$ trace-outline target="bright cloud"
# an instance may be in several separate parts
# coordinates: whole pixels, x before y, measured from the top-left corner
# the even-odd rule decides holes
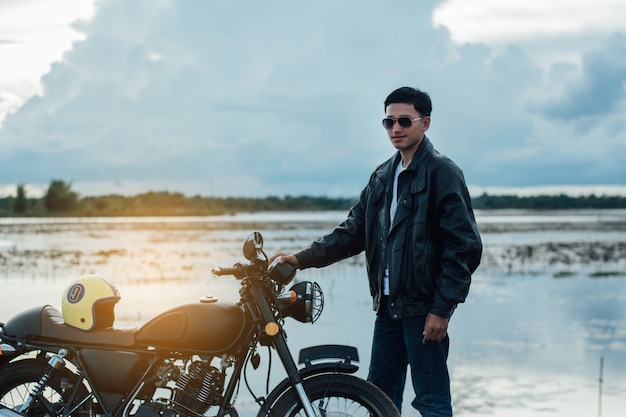
[[[622,0],[549,0],[538,2],[523,0],[474,0],[470,2],[463,0],[446,0],[437,7],[433,14],[434,25],[447,27],[453,40],[458,43],[473,42],[485,42],[491,44],[508,43],[533,38],[549,36],[559,37],[594,32],[602,32],[606,34],[622,30],[626,27],[626,3]]]
[[[50,70],[50,66],[53,62],[61,60],[62,54],[71,48],[72,42],[82,39],[81,34],[71,27],[75,21],[89,18],[93,13],[93,0],[4,0],[0,6],[0,54],[2,65],[0,65],[0,126],[6,114],[14,111],[27,99],[35,94],[41,94],[40,78]]]
[[[436,27],[445,27],[450,33],[451,38],[456,44],[473,43],[485,43],[497,49],[511,45],[521,46],[529,56],[546,68],[555,63],[565,61],[580,64],[581,54],[616,32],[622,32],[626,26],[626,3],[622,0],[549,0],[543,1],[511,0],[477,0],[473,1],[455,0],[445,0],[434,9],[433,22]]]

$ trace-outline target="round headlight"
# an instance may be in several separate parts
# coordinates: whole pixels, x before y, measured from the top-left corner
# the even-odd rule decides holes
[[[290,288],[290,290],[278,296],[279,305],[279,309],[283,317],[291,317],[303,323],[314,322],[319,318],[323,309],[323,294],[320,286],[315,282],[304,281],[296,284]]]

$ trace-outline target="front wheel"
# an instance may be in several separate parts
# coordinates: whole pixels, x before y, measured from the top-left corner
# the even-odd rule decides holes
[[[304,381],[303,385],[317,415],[325,417],[400,417],[400,414],[394,404],[378,387],[367,381],[351,375],[341,374],[325,374],[312,377]],[[279,398],[272,408],[270,415],[274,417],[293,417],[306,415],[293,388]]]

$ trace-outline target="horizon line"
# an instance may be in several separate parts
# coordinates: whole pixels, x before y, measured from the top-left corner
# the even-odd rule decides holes
[[[472,197],[477,197],[483,194],[498,196],[511,195],[520,197],[565,195],[572,197],[579,197],[592,195],[601,196],[626,196],[626,184],[622,185],[612,184],[580,185],[569,184],[571,185],[546,185],[524,186],[490,186],[468,185],[468,189]],[[203,195],[199,193],[185,193],[177,190],[153,189],[149,190],[120,193],[112,192],[84,195],[78,191],[76,191],[80,198],[91,197],[101,197],[109,195],[118,195],[129,197],[152,192],[159,193],[159,192],[180,193],[187,197],[200,196],[210,198],[250,198],[261,199],[273,197],[298,197],[305,196],[321,198],[347,198],[338,196],[305,194],[285,194],[281,196],[270,194],[263,196],[241,195],[237,196],[231,195]],[[44,196],[48,186],[43,187],[29,184],[23,184],[27,192],[28,198],[40,198]],[[0,184],[0,198],[15,197],[18,184]],[[355,194],[354,198],[359,197]]]

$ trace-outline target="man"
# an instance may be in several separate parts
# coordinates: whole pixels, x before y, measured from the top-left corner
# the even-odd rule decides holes
[[[357,204],[353,206],[346,220],[331,232],[296,254],[277,254],[296,268],[322,267],[365,251],[370,290],[376,317],[368,379],[381,388],[393,401],[400,411],[408,364],[416,397],[411,403],[424,416],[452,416],[452,411],[447,361],[449,342],[447,332],[448,322],[457,304],[464,301],[468,293],[472,274],[478,266],[482,252],[482,245],[462,171],[449,159],[436,151],[425,134],[430,125],[432,105],[427,93],[408,87],[402,87],[392,92],[384,102],[385,114],[383,125],[392,144],[398,152],[374,171]]]

